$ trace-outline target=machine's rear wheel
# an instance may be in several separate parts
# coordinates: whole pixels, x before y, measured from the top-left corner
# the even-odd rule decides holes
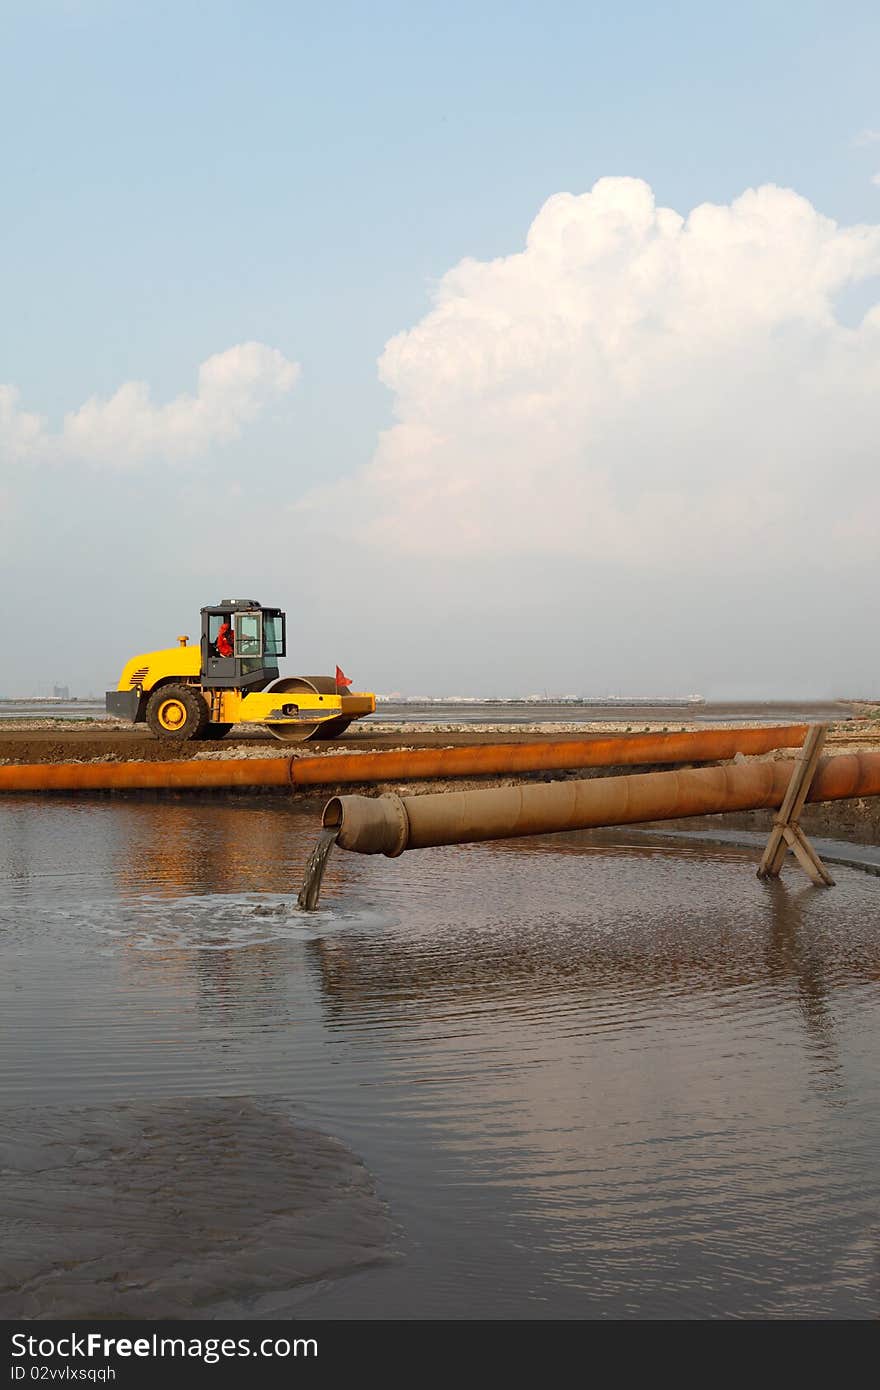
[[[280,677],[266,687],[264,693],[304,691],[320,694],[339,694],[335,678],[327,676],[306,676],[304,677]]]
[[[321,727],[320,723],[294,723],[284,724],[268,723],[266,727],[272,735],[281,741],[290,743],[306,741],[313,738]]]
[[[353,721],[348,718],[339,717],[315,723],[303,724],[270,724],[266,726],[275,737],[286,742],[317,741],[333,740],[341,736]]]
[[[277,679],[267,687],[264,693],[294,693],[298,691],[321,695],[338,693],[335,677],[321,676],[308,676],[306,677],[282,677]],[[323,729],[341,722],[336,719],[321,721],[284,724],[267,723],[266,728],[280,741],[294,743],[303,742],[319,737],[333,737],[333,735],[324,735]]]
[[[354,720],[340,716],[324,722],[320,726],[319,730],[315,737],[321,740],[332,740],[341,736],[347,729]]]
[[[167,685],[153,692],[148,701],[146,709],[146,723],[159,738],[183,741],[201,737],[209,721],[209,712],[207,704],[199,692],[182,685]]]

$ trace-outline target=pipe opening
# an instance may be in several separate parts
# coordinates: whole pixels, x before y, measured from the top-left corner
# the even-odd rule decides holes
[[[378,797],[351,795],[331,797],[326,804],[322,816],[322,824],[325,830],[334,833],[341,848],[372,854],[380,853],[395,857],[407,848],[409,837],[409,822],[403,802],[396,794],[389,793]]]

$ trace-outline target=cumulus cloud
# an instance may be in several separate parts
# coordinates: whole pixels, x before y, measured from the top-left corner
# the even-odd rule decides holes
[[[0,385],[0,461],[4,456],[11,461],[25,459],[35,453],[44,437],[45,423],[38,415],[24,411],[21,406],[19,390],[10,385]]]
[[[547,554],[668,566],[761,556],[774,546],[801,552],[819,535],[837,534],[847,559],[860,544],[873,556],[878,522],[877,442],[880,437],[880,308],[874,307],[854,329],[836,318],[835,297],[848,286],[880,273],[880,225],[841,227],[794,192],[771,185],[747,191],[728,205],[703,204],[685,216],[657,205],[647,183],[623,177],[602,179],[585,195],[556,194],[538,212],[522,251],[491,261],[463,260],[441,279],[428,315],[389,341],[379,362],[380,377],[393,392],[395,420],[355,485],[314,494],[300,504],[315,526],[346,527],[356,506],[361,524],[381,546],[426,555]]]
[[[298,364],[288,361],[278,350],[256,342],[247,342],[210,357],[199,368],[196,394],[181,394],[165,405],[155,403],[146,382],[126,382],[106,401],[93,397],[65,417],[60,433],[50,433],[43,419],[22,409],[18,392],[11,386],[0,386],[0,457],[10,461],[34,459],[74,459],[111,467],[129,467],[151,459],[185,461],[204,453],[210,446],[234,440],[273,401],[293,389],[300,371]]]

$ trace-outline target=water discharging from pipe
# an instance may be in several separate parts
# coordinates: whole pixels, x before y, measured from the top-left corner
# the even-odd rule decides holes
[[[297,901],[300,908],[307,911],[314,911],[318,905],[323,878],[330,853],[337,839],[338,827],[329,827],[321,830],[317,843],[307,862],[303,883]]]

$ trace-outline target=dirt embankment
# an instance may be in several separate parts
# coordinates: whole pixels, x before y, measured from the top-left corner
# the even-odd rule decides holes
[[[25,763],[46,763],[96,761],[165,761],[217,755],[226,758],[329,755],[352,752],[473,746],[502,743],[528,743],[552,740],[578,740],[595,733],[624,732],[617,726],[604,723],[574,726],[478,726],[426,729],[404,726],[363,727],[350,729],[343,738],[331,741],[311,741],[300,744],[283,743],[265,732],[232,732],[226,739],[179,742],[159,739],[141,726],[109,725],[104,721],[84,727],[41,726],[30,720],[25,727],[8,728],[5,721],[0,727],[0,762]],[[645,725],[644,731],[659,731],[669,726]]]

